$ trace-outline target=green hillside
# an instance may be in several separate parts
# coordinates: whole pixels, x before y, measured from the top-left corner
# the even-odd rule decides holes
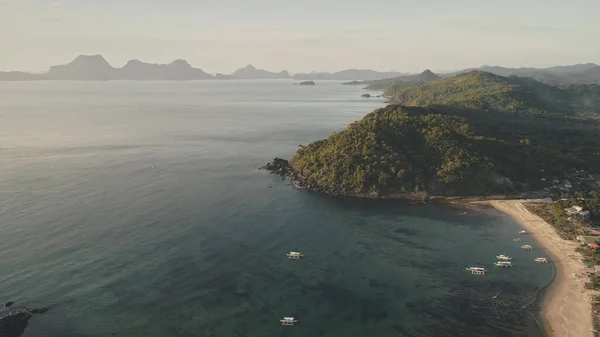
[[[485,111],[495,111],[519,113],[528,115],[551,114],[572,114],[580,112],[598,112],[600,95],[592,90],[587,90],[586,94],[594,94],[590,97],[586,98],[586,102],[595,102],[584,106],[579,102],[580,94],[577,90],[563,89],[547,85],[528,78],[516,77],[504,77],[481,71],[474,71],[418,85],[404,86],[390,86],[385,89],[385,95],[392,98],[393,103],[411,106],[445,105],[465,107]]]
[[[565,177],[568,171],[578,168],[597,173],[600,166],[600,116],[595,113],[600,101],[600,88],[594,85],[582,85],[559,88],[546,85],[527,78],[503,77],[480,71],[475,71],[418,85],[388,87],[385,92],[395,103],[369,113],[361,120],[351,124],[343,131],[299,149],[289,163],[280,160],[276,166],[279,172],[294,178],[298,184],[313,190],[334,194],[370,196],[405,196],[414,192],[424,192],[435,195],[483,195],[493,193],[511,193],[543,189],[545,185],[540,178]],[[587,117],[581,112],[591,112]]]
[[[523,116],[511,119],[505,114],[482,114],[476,110],[445,107],[408,107],[396,105],[390,105],[372,112],[343,131],[299,149],[290,164],[306,185],[315,190],[325,190],[348,195],[382,195],[405,194],[422,190],[434,195],[481,195],[489,193],[509,193],[535,189],[540,180],[540,170],[544,170],[547,175],[560,175],[572,168],[592,169],[600,167],[600,133],[596,124],[581,120],[550,117]]]
[[[440,77],[429,70],[426,70],[419,74],[402,76],[387,79],[372,81],[369,84],[365,89],[370,90],[383,90],[388,87],[393,86],[399,87],[404,86],[417,84],[424,83],[440,79]]]

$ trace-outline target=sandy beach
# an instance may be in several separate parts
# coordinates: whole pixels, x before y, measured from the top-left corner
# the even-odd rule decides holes
[[[541,319],[547,334],[551,337],[559,336],[564,337],[593,337],[592,315],[590,302],[591,292],[584,289],[584,284],[588,278],[583,276],[589,269],[584,266],[580,255],[574,251],[580,244],[560,238],[553,227],[536,215],[529,212],[523,205],[527,200],[497,200],[483,202],[511,216],[528,231],[550,256],[547,257],[554,263],[557,273],[554,281],[543,299],[541,313]],[[574,274],[581,276],[579,277],[571,276]]]

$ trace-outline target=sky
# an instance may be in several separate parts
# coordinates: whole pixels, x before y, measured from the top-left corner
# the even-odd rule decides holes
[[[419,72],[425,69],[449,71],[485,65],[498,65],[510,67],[543,67],[591,62],[600,64],[600,0],[303,0],[0,0],[0,70],[45,71],[52,65],[68,63],[79,54],[102,54],[114,67],[122,67],[130,58],[155,63],[167,63],[180,58],[210,73],[229,73],[248,64],[273,71],[287,70],[291,72],[332,71],[354,68],[384,71]]]

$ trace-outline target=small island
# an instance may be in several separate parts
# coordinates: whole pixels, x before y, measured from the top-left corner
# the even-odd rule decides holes
[[[313,81],[305,81],[298,83],[298,85],[315,85],[317,84]]]
[[[540,191],[549,187],[551,181],[565,177],[574,169],[595,172],[600,166],[600,123],[597,118],[586,118],[591,115],[600,116],[600,91],[569,87],[563,88],[554,87],[526,78],[504,77],[481,71],[474,71],[452,77],[414,85],[386,88],[386,96],[391,100],[391,104],[368,114],[361,120],[351,124],[343,131],[300,148],[290,160],[278,159],[264,167],[273,172],[291,178],[295,186],[328,194],[375,198],[402,198],[426,200],[431,196],[438,198],[491,195],[515,195]]]
[[[342,85],[361,85],[370,83],[370,81],[362,81],[352,80],[354,81],[344,82],[343,81]]]

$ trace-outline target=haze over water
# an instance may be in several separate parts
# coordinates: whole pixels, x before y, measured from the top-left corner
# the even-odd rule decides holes
[[[553,276],[552,266],[533,264],[536,252],[521,252],[512,239],[520,229],[514,221],[497,211],[436,205],[414,206],[399,202],[332,198],[291,188],[283,179],[256,168],[276,156],[289,158],[298,146],[327,136],[384,104],[381,98],[363,99],[360,87],[343,86],[338,82],[320,82],[314,87],[293,86],[291,81],[211,81],[203,82],[58,82],[0,83],[0,294],[0,301],[15,300],[17,305],[53,306],[47,314],[34,316],[23,336],[223,336],[544,336],[535,323],[536,305],[529,305]],[[496,254],[512,255],[516,268],[504,270],[492,269]],[[464,270],[469,266],[484,266],[491,269],[486,277],[472,276]],[[300,322],[294,327],[281,327],[278,318],[295,315]],[[304,251],[305,259],[289,261],[284,254],[291,250]],[[536,243],[524,236],[523,243]]]

